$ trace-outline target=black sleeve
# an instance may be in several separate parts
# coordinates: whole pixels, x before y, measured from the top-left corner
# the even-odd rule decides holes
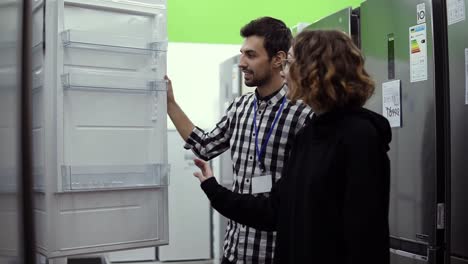
[[[275,231],[276,229],[277,218],[279,203],[279,189],[281,182],[281,180],[275,183],[268,197],[262,196],[255,196],[248,194],[241,194],[235,193],[219,185],[214,177],[213,177],[200,184],[203,190],[211,202],[211,204],[219,213],[228,218],[237,222],[260,230],[269,231]]]
[[[358,263],[362,264],[379,263],[388,263],[389,253],[388,214],[389,186],[389,163],[387,155],[377,134],[371,129],[367,129],[358,133],[350,133],[344,149],[345,178],[344,213],[343,225],[345,248],[347,255],[345,263]]]

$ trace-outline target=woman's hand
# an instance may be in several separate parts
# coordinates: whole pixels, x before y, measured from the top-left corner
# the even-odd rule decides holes
[[[200,159],[194,159],[194,162],[197,167],[200,168],[201,172],[195,172],[193,175],[199,179],[201,183],[210,178],[213,177],[213,173],[211,168],[209,167],[208,163]]]

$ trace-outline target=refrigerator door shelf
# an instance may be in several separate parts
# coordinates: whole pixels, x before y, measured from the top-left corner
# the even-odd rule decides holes
[[[146,75],[130,74],[119,74],[113,73],[113,74],[102,72],[89,72],[87,73],[67,73],[62,75],[62,82],[64,90],[91,90],[113,92],[144,93],[157,91],[166,92],[167,88],[166,81],[153,79]]]
[[[425,264],[429,263],[427,258],[424,256],[420,256],[416,254],[410,253],[403,251],[398,250],[390,249],[390,261],[391,263],[402,264]]]
[[[106,8],[111,8],[115,10],[131,11],[141,13],[150,13],[149,10],[154,12],[155,10],[159,11],[160,10],[166,10],[166,2],[162,0],[64,0],[64,3],[68,5],[87,6]]]
[[[104,50],[112,52],[128,53],[133,54],[150,54],[154,52],[167,52],[167,41],[163,41],[149,42],[145,39],[134,36],[112,36],[103,34],[99,32],[94,32],[74,30],[66,30],[61,33],[62,42],[65,48],[80,48],[87,49]]]
[[[169,183],[169,174],[170,168],[168,164],[145,164],[143,165],[112,165],[106,166],[102,165],[82,166],[71,166],[65,165],[61,167],[62,177],[62,192],[79,191],[115,190],[122,189],[133,189],[144,188],[167,187]]]

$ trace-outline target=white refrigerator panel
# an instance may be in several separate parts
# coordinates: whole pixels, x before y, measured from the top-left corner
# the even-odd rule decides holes
[[[60,195],[58,202],[59,218],[56,226],[58,235],[56,248],[64,252],[73,248],[75,253],[88,253],[96,250],[96,248],[101,247],[101,251],[132,248],[142,246],[135,246],[136,241],[141,245],[151,246],[166,236],[164,228],[167,224],[165,218],[160,216],[167,212],[165,196],[168,192],[151,190],[139,191],[130,190],[124,191],[115,191]]]
[[[118,0],[45,0],[45,51],[44,64],[37,67],[38,90],[33,97],[34,118],[35,161],[39,174],[45,174],[43,184],[37,187],[36,202],[37,236],[39,252],[49,258],[65,258],[69,256],[156,246],[168,244],[168,175],[166,117],[166,87],[165,83],[167,38],[165,1]]]

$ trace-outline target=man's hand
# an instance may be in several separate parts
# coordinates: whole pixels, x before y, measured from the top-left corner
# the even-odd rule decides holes
[[[166,80],[167,84],[167,103],[175,103],[175,99],[172,86],[172,83],[169,77],[167,75],[163,78]]]
[[[195,126],[185,114],[177,103],[176,103],[170,78],[166,75],[164,78],[167,84],[167,112],[170,118],[174,124],[177,130],[185,142],[189,137]]]
[[[196,177],[200,180],[201,183],[210,178],[213,177],[213,173],[207,162],[204,161],[200,159],[194,159],[194,162],[197,167],[200,168],[201,172],[195,172],[194,175]]]

